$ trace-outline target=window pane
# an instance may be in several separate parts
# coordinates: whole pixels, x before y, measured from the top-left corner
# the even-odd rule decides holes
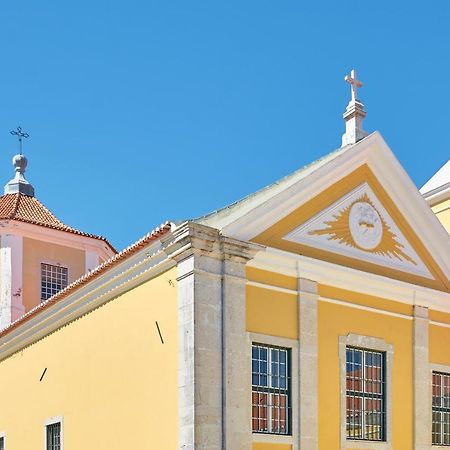
[[[289,434],[290,409],[289,394],[290,377],[289,358],[288,349],[258,344],[253,344],[252,349],[252,431],[260,433]]]
[[[271,405],[272,428],[272,432],[280,434],[286,434],[287,430],[287,395],[272,394],[271,399],[272,400]]]
[[[450,374],[437,372],[433,372],[432,377],[432,443],[439,445],[450,445]]]
[[[346,402],[347,404],[347,437],[356,438],[362,438],[363,435],[362,430],[362,416],[363,412],[362,409],[363,399],[360,397],[351,396],[347,396]]]
[[[267,415],[268,394],[257,392],[252,392],[252,427],[253,431],[260,432],[268,432]]]
[[[64,267],[49,264],[41,263],[41,300],[46,300],[64,288],[68,286],[68,269]]]
[[[61,428],[61,424],[59,423],[53,423],[55,424],[48,425],[47,428],[47,450],[60,450],[61,448],[60,436]]]
[[[384,388],[385,381],[383,368],[384,358],[384,353],[373,351],[348,347],[346,351],[346,420],[347,438],[351,439],[370,440],[380,441],[384,440],[385,409]]]
[[[442,443],[441,438],[441,413],[437,412],[433,412],[432,415],[432,443],[435,444],[440,444]]]

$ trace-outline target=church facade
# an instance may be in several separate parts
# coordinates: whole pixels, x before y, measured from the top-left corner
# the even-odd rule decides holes
[[[354,72],[346,80],[352,85],[352,97],[343,116],[347,125],[341,148],[240,201],[205,216],[179,223],[167,222],[119,253],[102,237],[87,234],[63,224],[34,197],[34,190],[24,177],[26,158],[15,156],[16,177],[5,187],[5,195],[0,198],[0,326],[0,450],[43,448],[49,450],[95,449],[264,450],[425,450],[450,446],[450,161],[419,192],[378,131],[368,135],[363,129],[364,107],[357,97],[358,81]]]

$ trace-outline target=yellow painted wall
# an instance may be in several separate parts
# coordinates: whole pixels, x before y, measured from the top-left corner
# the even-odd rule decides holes
[[[340,369],[338,347],[338,337],[351,333],[382,338],[394,346],[393,381],[391,386],[393,395],[392,400],[393,450],[405,450],[412,449],[413,422],[412,415],[413,402],[412,371],[412,321],[399,318],[320,301],[318,309],[319,330],[319,358],[318,363],[319,371],[318,375],[319,389],[319,450],[339,450],[340,434]]]
[[[252,450],[290,450],[292,449],[292,445],[288,444],[284,444],[264,443],[253,443]]]
[[[429,325],[429,358],[431,363],[446,365],[450,365],[450,328],[434,325]]]
[[[446,229],[450,234],[450,199],[433,206],[432,209],[435,213],[437,217],[441,222]]]
[[[375,296],[363,294],[323,284],[318,284],[318,291],[321,297],[344,301],[350,303],[396,313],[412,316],[413,312],[413,307],[410,305]]]
[[[40,303],[41,262],[46,262],[52,264],[59,264],[69,269],[69,283],[81,277],[85,272],[85,254],[83,250],[76,249],[64,246],[49,243],[28,238],[23,238],[23,299],[26,312]]]
[[[259,269],[252,267],[246,267],[246,275],[248,280],[251,281],[262,283],[273,286],[279,287],[296,291],[298,287],[298,282],[297,278],[265,270]]]
[[[248,285],[246,289],[246,321],[247,331],[275,336],[298,339],[298,304],[297,295],[277,291]]]
[[[450,313],[447,313],[430,309],[429,312],[429,318],[431,321],[435,321],[450,325]]]
[[[69,450],[101,450],[145,449],[172,450],[178,449],[178,365],[177,306],[175,268],[130,291],[0,363],[0,431],[6,432],[7,449],[43,449],[43,420],[52,416],[64,416],[64,449]],[[159,323],[165,343],[161,343],[154,321]],[[47,371],[42,382],[38,381],[46,367]]]

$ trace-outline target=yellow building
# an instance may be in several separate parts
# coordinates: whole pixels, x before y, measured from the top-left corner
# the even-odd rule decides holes
[[[365,112],[355,89],[360,85],[354,73],[348,78],[353,95],[344,115],[346,130],[341,148],[244,199],[208,215],[181,223],[168,222],[117,254],[105,239],[80,232],[60,223],[35,197],[24,177],[24,156],[16,157],[15,164],[21,179],[8,184],[0,200],[1,242],[0,423],[0,450],[45,448],[51,450],[147,449],[164,450],[342,450],[346,449],[421,450],[450,446],[450,284],[449,163],[424,187],[422,196],[378,132],[367,134],[362,127]]]

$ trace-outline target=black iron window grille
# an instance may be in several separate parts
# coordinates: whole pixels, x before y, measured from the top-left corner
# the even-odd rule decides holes
[[[291,381],[290,350],[285,348],[271,346],[260,344],[252,344],[252,430],[256,433],[279,434],[285,435],[290,434],[291,412]]]
[[[51,424],[47,425],[46,430],[46,450],[61,450],[61,422]]]
[[[44,263],[41,263],[41,301],[44,301],[51,297],[64,288],[68,286],[68,269],[57,265],[53,265]]]
[[[435,445],[450,446],[450,374],[438,372],[433,372],[432,377],[432,444]]]
[[[386,380],[385,353],[357,348],[347,347],[346,352],[346,433],[347,439],[378,441],[386,441]]]
[[[4,437],[0,437],[0,450],[4,450],[5,446],[4,445]]]

